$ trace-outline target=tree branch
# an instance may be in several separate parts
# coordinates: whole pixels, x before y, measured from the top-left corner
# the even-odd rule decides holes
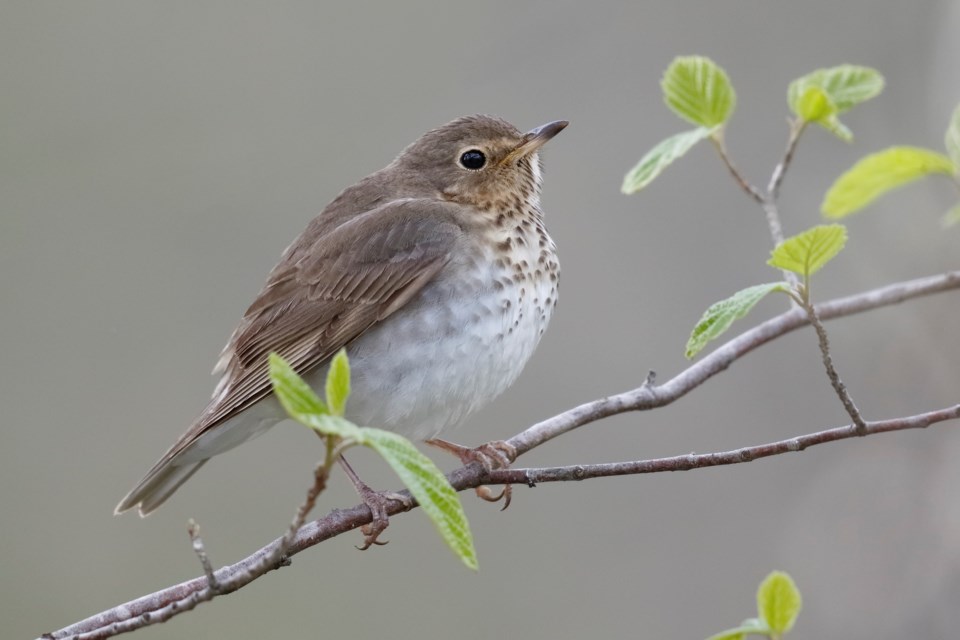
[[[218,594],[236,590],[274,569],[284,566],[292,556],[327,539],[371,522],[371,512],[364,504],[345,510],[334,510],[324,517],[302,526],[292,538],[279,538],[239,562],[220,569],[213,574],[220,588],[215,594],[204,576],[178,584],[104,611],[60,630],[41,636],[46,639],[92,640],[109,637],[168,619]],[[758,347],[807,324],[809,320],[803,309],[794,308],[763,323],[730,340],[662,385],[653,385],[651,375],[639,388],[583,404],[532,426],[507,441],[521,454],[573,429],[619,413],[657,408],[672,403]],[[841,427],[768,444],[725,452],[602,465],[583,465],[553,469],[500,470],[488,473],[477,463],[456,470],[448,476],[457,491],[476,487],[482,484],[533,482],[688,469],[736,463],[792,451],[857,435],[855,427]],[[899,283],[816,305],[817,314],[824,320],[847,316],[931,294],[960,288],[960,270]],[[936,422],[960,417],[960,405],[945,409],[904,418],[866,423],[867,433],[925,427]],[[406,508],[391,501],[387,515],[396,515]]]
[[[586,403],[534,425],[508,441],[521,454],[579,426],[613,415],[629,411],[652,409],[670,404],[715,375],[726,369],[739,358],[768,342],[808,324],[806,312],[798,306],[763,323],[727,342],[662,385],[653,386],[645,385],[633,390]],[[847,316],[930,294],[960,288],[960,270],[943,274],[894,284],[851,296],[832,300],[816,305],[816,309],[821,319],[826,320]]]
[[[800,452],[811,446],[861,436],[910,429],[924,428],[939,422],[960,418],[960,404],[945,408],[916,415],[880,421],[865,422],[863,434],[852,424],[774,442],[727,451],[703,454],[690,454],[664,458],[624,462],[545,468],[509,469],[491,471],[484,479],[485,484],[525,484],[533,486],[539,483],[573,481],[604,477],[688,470],[749,462],[758,459],[793,452]]]

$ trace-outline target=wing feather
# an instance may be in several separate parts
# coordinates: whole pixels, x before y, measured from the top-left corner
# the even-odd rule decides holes
[[[194,425],[164,457],[168,460],[189,446],[206,431],[231,418],[271,393],[267,357],[271,351],[281,354],[301,376],[326,362],[332,355],[409,302],[444,268],[464,233],[453,206],[436,200],[407,199],[388,203],[348,221],[318,237],[306,248],[298,238],[299,250],[285,254],[287,260],[277,265],[226,346],[217,367],[224,372],[213,399]]]

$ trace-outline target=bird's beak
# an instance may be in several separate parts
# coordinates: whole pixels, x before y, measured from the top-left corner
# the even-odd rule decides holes
[[[563,120],[558,120],[542,125],[531,130],[523,136],[520,143],[505,157],[505,162],[509,162],[528,155],[535,152],[567,126],[570,122]]]

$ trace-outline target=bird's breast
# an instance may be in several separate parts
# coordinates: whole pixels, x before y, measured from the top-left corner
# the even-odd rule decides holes
[[[557,300],[559,265],[553,243],[541,225],[531,223],[529,227],[489,234],[461,255],[456,255],[438,276],[404,307],[362,335],[347,348],[354,380],[346,416],[359,424],[390,429],[412,438],[428,438],[464,421],[472,413],[495,398],[516,380],[547,327]],[[325,367],[310,380],[315,388],[321,388]]]

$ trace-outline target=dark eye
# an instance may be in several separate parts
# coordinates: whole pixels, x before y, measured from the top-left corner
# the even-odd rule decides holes
[[[460,157],[460,163],[464,168],[472,170],[479,170],[486,164],[486,156],[480,150],[472,149],[464,152]]]

